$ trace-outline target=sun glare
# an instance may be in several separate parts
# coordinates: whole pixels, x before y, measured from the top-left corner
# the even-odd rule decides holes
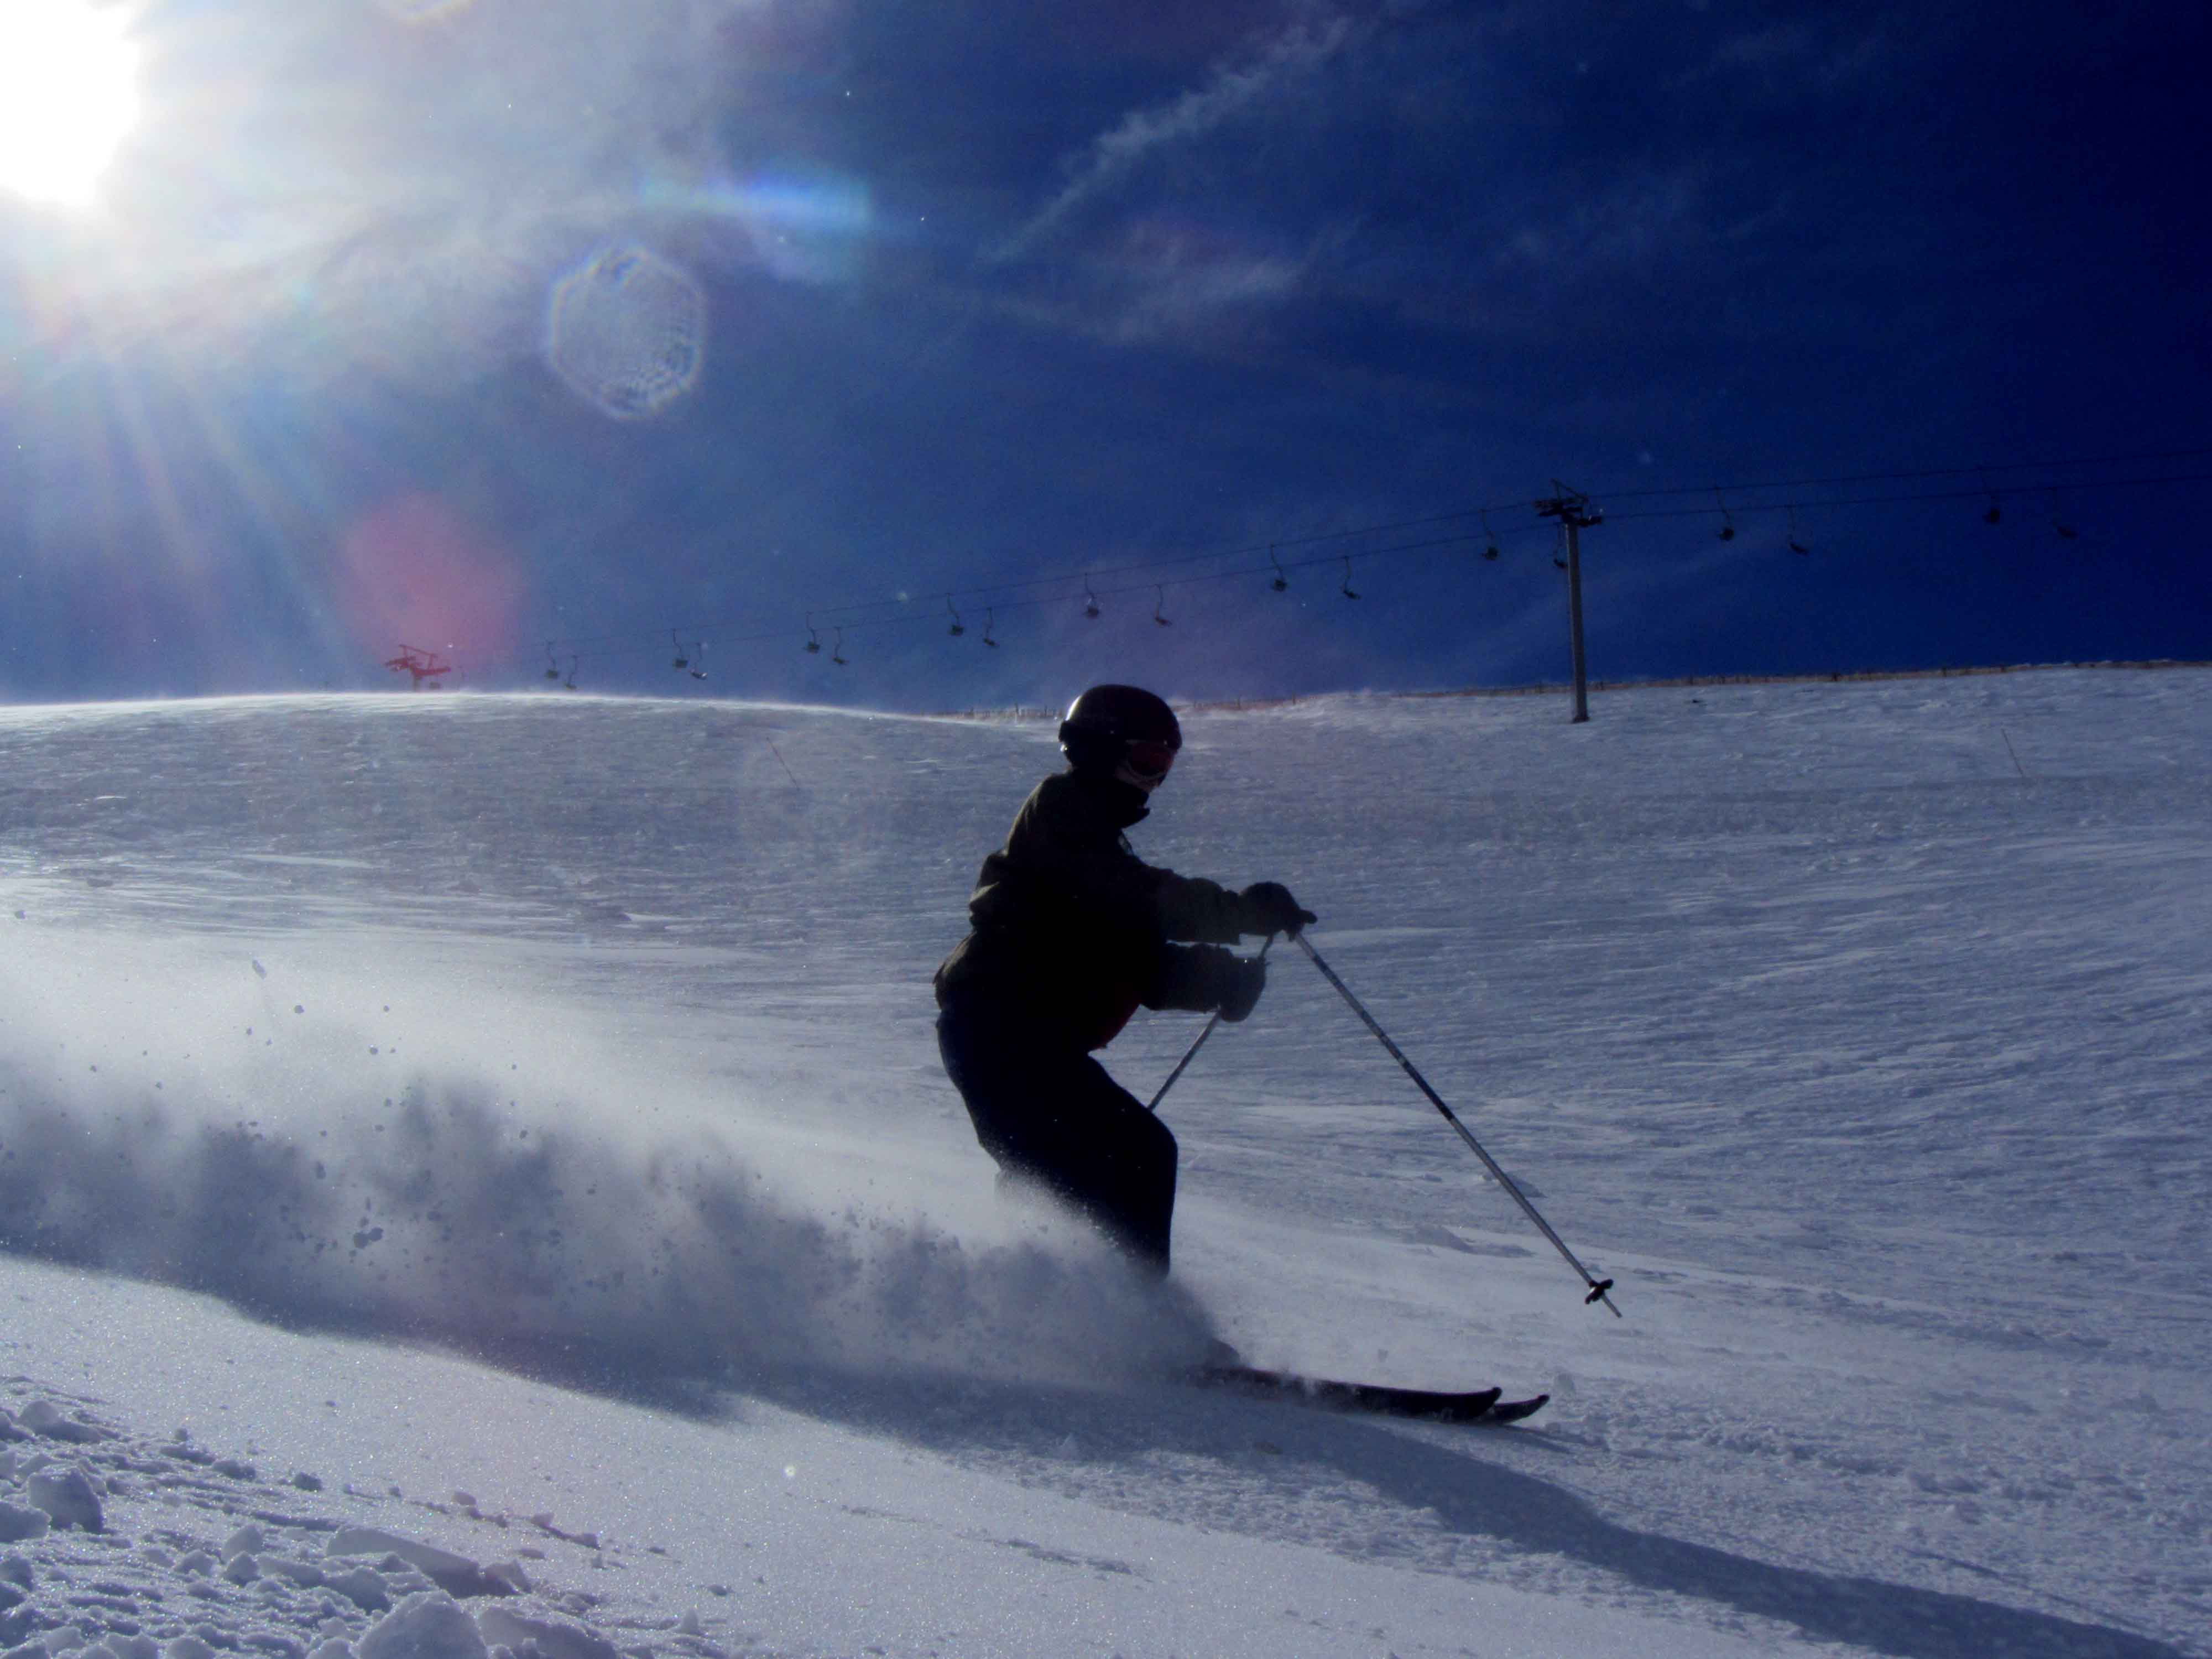
[[[82,0],[0,0],[0,189],[39,202],[80,207],[92,200],[100,176],[137,118],[137,47],[126,36],[125,8]]]

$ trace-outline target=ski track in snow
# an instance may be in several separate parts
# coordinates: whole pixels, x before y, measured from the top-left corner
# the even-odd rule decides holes
[[[13,787],[1,809],[0,1239],[19,1256],[210,1291],[288,1330],[432,1345],[739,1436],[744,1401],[1085,1509],[1655,1619],[1704,1637],[1925,1656],[2212,1653],[2204,1078],[2212,1050],[2212,675],[2068,671],[1948,681],[1648,690],[1601,697],[1591,726],[1566,728],[1558,699],[1337,699],[1191,720],[1186,757],[1136,844],[1150,860],[1237,882],[1279,877],[1324,916],[1314,941],[1617,1293],[1626,1321],[1582,1309],[1571,1276],[1302,962],[1280,960],[1255,1019],[1220,1035],[1164,1108],[1185,1148],[1176,1290],[1152,1297],[1058,1219],[998,1205],[930,1043],[927,971],[955,937],[972,869],[1051,754],[1049,727],[600,699],[329,697],[0,711]],[[113,1379],[48,1369],[36,1327],[1,1332],[0,1529],[38,1530],[31,1482],[76,1465],[112,1519],[0,1546],[0,1655],[206,1659],[185,1643],[376,1659],[375,1620],[424,1595],[384,1641],[529,1646],[495,1620],[453,1623],[418,1570],[363,1557],[386,1607],[331,1590],[326,1547],[340,1524],[484,1539],[471,1561],[586,1559],[526,1518],[325,1479],[319,1495],[118,1415]],[[1199,1397],[1146,1381],[1213,1328],[1261,1362],[1395,1381],[1554,1390],[1534,1425],[1483,1434]],[[557,1589],[496,1600],[574,1626],[544,1652],[814,1650],[787,1628],[719,1622],[708,1589],[657,1580],[650,1597]],[[1154,1017],[1109,1059],[1144,1094],[1195,1026]],[[1035,1571],[1130,1577],[1102,1542],[1012,1551]],[[1373,1632],[1313,1625],[1277,1651],[1375,1652]],[[919,1522],[854,1500],[852,1528]],[[885,1612],[890,1651],[925,1650]]]

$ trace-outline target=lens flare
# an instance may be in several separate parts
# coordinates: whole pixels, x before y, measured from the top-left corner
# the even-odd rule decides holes
[[[88,0],[0,0],[0,188],[36,202],[73,207],[89,204],[108,165],[139,118],[137,72],[140,50],[126,36],[121,7],[88,4]]]
[[[643,188],[641,202],[653,210],[715,218],[744,227],[754,256],[765,269],[783,280],[827,286],[851,281],[861,273],[865,257],[878,235],[877,217],[867,186],[856,180],[815,169],[788,168],[761,172],[743,181],[727,178],[655,179]]]
[[[473,3],[473,0],[379,0],[380,8],[396,21],[404,24],[428,23],[462,11]]]
[[[554,283],[548,311],[544,351],[550,368],[570,389],[614,419],[639,419],[657,414],[693,386],[702,368],[707,318],[706,295],[686,271],[641,246],[624,243],[605,249]]]
[[[356,642],[380,659],[405,641],[446,655],[461,666],[504,659],[517,647],[518,622],[526,598],[526,582],[513,556],[435,495],[413,492],[384,502],[356,523],[339,547],[332,600]]]

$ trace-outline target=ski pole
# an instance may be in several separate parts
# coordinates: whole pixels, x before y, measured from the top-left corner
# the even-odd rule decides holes
[[[1167,1077],[1148,1104],[1147,1109],[1156,1114],[1162,1100],[1191,1062],[1221,1020],[1221,1014],[1216,1010],[1194,1042]],[[1276,935],[1270,933],[1255,960],[1263,960]]]
[[[1300,932],[1290,935],[1436,1109],[1455,1129],[1492,1176],[1583,1279],[1589,1291],[1585,1304],[1601,1302],[1618,1317],[1623,1316],[1609,1297],[1612,1279],[1599,1279],[1592,1275],[1504,1170],[1489,1153]]]

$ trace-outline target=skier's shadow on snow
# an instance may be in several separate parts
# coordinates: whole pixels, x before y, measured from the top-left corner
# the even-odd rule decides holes
[[[1840,1642],[1916,1659],[2188,1659],[2184,1650],[2131,1632],[1878,1578],[1791,1567],[1613,1522],[1577,1493],[1484,1455],[1485,1429],[1464,1430],[1466,1449],[1365,1419],[1291,1405],[1264,1405],[1180,1391],[1122,1394],[976,1381],[816,1377],[758,1380],[747,1392],[810,1415],[826,1417],[951,1455],[990,1452],[1014,1461],[1019,1478],[1082,1496],[1091,1472],[1109,1469],[1126,1503],[1128,1467],[1165,1453],[1214,1457],[1232,1474],[1292,1504],[1311,1498],[1310,1468],[1326,1463],[1412,1512],[1427,1511],[1448,1534],[1531,1554],[1553,1555],[1658,1591],[1697,1597],[1732,1612],[1792,1625],[1813,1640]],[[1164,1517],[1176,1520],[1181,1485],[1164,1481],[1154,1487]],[[1267,1437],[1283,1455],[1255,1454],[1255,1436]],[[1220,1525],[1218,1510],[1209,1506],[1206,1523]]]

